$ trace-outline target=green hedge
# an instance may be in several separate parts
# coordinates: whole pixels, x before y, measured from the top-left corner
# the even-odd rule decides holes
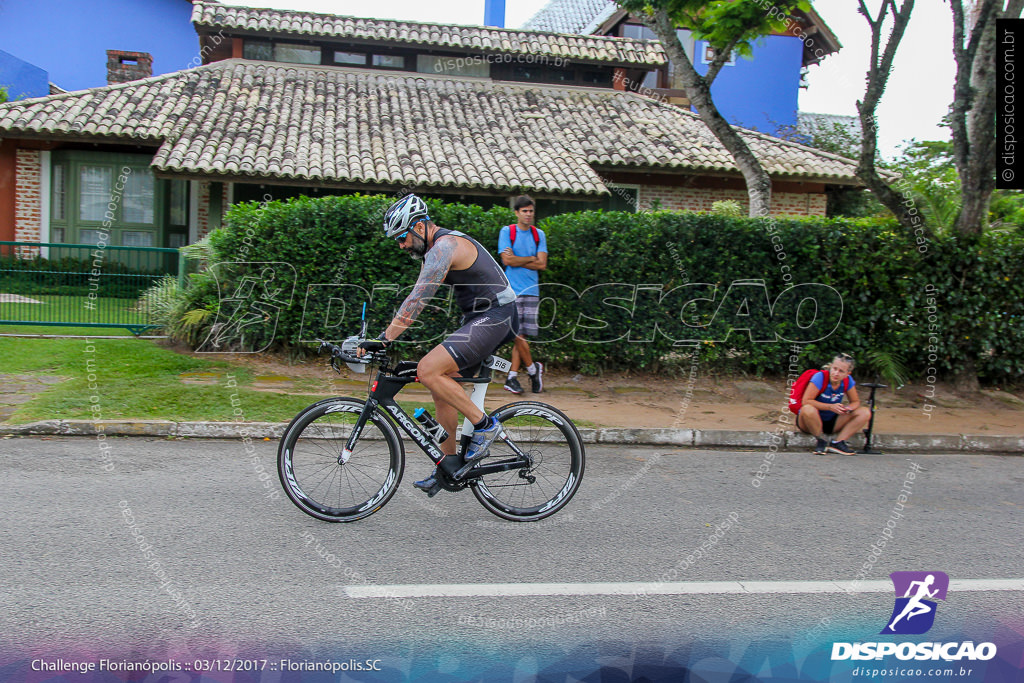
[[[872,349],[901,354],[914,376],[948,376],[972,361],[982,379],[1019,379],[1024,371],[1024,238],[995,232],[969,244],[947,237],[922,245],[891,221],[809,219],[763,220],[677,212],[631,213],[580,212],[540,221],[548,236],[549,268],[542,275],[542,333],[534,345],[539,358],[581,370],[687,368],[697,348],[705,368],[757,373],[786,373],[793,342],[802,345],[802,365],[817,365],[837,350],[862,355]],[[233,206],[223,229],[211,236],[219,294],[210,280],[189,292],[197,305],[219,310],[221,345],[261,347],[272,342],[294,344],[320,337],[339,339],[358,331],[361,303],[369,299],[369,329],[373,334],[382,330],[416,278],[420,266],[381,234],[380,219],[393,197],[353,195]],[[496,252],[498,230],[515,219],[511,210],[430,202],[432,219],[441,226],[464,230]],[[442,300],[409,332],[408,356],[422,352],[454,328],[458,318],[449,300]],[[272,262],[289,266],[235,265],[227,262]]]

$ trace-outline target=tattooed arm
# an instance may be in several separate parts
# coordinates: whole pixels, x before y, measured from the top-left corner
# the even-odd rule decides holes
[[[434,245],[427,251],[418,280],[412,291],[402,304],[393,320],[383,334],[388,340],[393,341],[412,325],[431,297],[436,293],[450,269],[458,245],[457,238],[446,235],[438,238]]]

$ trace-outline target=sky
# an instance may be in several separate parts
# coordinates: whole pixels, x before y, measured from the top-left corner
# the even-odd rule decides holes
[[[938,126],[952,99],[955,65],[952,54],[952,17],[948,4],[939,0],[924,0],[917,3],[894,63],[893,72],[877,111],[880,152],[889,159],[896,156],[904,141],[914,138],[920,140],[950,139],[948,130]],[[801,91],[798,104],[801,111],[830,114],[857,115],[855,101],[863,96],[870,53],[870,30],[866,20],[858,13],[856,0],[813,0],[812,5],[844,46],[839,53],[827,57],[821,64],[810,68],[807,80],[809,87]],[[379,0],[371,5],[357,0],[224,0],[225,4],[294,9],[343,15],[442,23],[479,25],[483,23],[483,0],[450,0],[441,4],[417,0]],[[545,4],[547,0],[506,0],[506,27],[517,28]],[[868,6],[875,12],[880,0],[867,0]]]

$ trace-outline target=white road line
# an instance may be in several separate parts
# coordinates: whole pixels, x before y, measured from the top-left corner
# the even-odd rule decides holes
[[[375,585],[354,585],[341,587],[346,596],[358,599],[369,598],[458,597],[630,595],[745,594],[869,593],[873,592],[890,593],[894,591],[890,580],[862,581],[854,587],[850,582],[824,581],[774,581],[669,582],[571,583],[491,583],[469,584]],[[977,580],[950,580],[949,592],[1024,591],[1024,579],[981,579]]]

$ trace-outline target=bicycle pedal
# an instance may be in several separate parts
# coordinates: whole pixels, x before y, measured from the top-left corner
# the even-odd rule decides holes
[[[415,487],[417,488],[425,493],[430,498],[431,498],[438,494],[443,488],[441,482],[437,481],[434,485],[428,488]]]
[[[422,491],[428,495],[428,497],[433,497],[443,489],[443,485],[439,477],[435,477],[433,483],[428,486],[423,486],[426,482],[426,480],[413,483],[414,487]]]

